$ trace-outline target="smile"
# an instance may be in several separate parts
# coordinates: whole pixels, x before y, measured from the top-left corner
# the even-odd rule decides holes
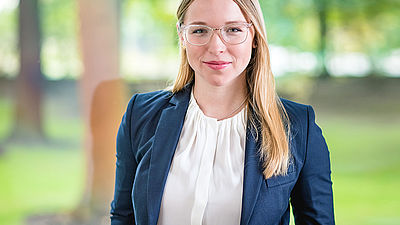
[[[210,68],[214,70],[219,70],[223,69],[227,67],[231,64],[231,62],[221,61],[208,61],[206,62],[202,62],[204,63]]]

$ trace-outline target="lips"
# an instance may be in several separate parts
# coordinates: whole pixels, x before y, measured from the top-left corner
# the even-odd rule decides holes
[[[223,69],[227,67],[231,64],[231,62],[223,61],[205,61],[204,63],[209,67],[214,70],[219,70]]]

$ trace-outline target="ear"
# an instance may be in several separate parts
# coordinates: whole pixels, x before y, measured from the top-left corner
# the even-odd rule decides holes
[[[253,24],[250,28],[250,31],[249,29],[252,39],[253,39],[252,42],[252,46],[253,50],[255,48],[257,48],[257,37],[256,32]]]
[[[184,48],[185,44],[182,32],[180,31],[179,26],[180,25],[176,24],[177,32],[182,48],[183,46]]]

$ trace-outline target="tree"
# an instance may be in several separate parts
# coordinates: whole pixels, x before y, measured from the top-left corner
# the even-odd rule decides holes
[[[123,85],[119,75],[119,2],[114,0],[79,0],[80,36],[81,47],[84,70],[80,82],[80,95],[82,100],[83,112],[86,130],[85,135],[85,148],[87,160],[87,174],[85,191],[82,202],[77,212],[86,212],[83,216],[88,217],[94,221],[104,215],[108,215],[109,207],[112,197],[114,184],[116,135],[119,123],[122,117],[125,103]]]
[[[273,41],[270,43],[288,47],[294,47],[299,50],[314,52],[317,57],[319,66],[318,77],[328,77],[330,76],[326,68],[325,61],[325,56],[327,52],[328,40],[328,29],[330,25],[328,15],[330,11],[330,6],[327,0],[315,0],[311,1],[293,0],[271,0],[267,1],[259,1],[263,10],[266,23],[267,35]]]
[[[319,73],[319,77],[322,78],[327,78],[331,76],[327,70],[325,60],[326,62],[326,54],[327,30],[328,26],[327,19],[327,14],[329,11],[329,4],[328,0],[314,0],[315,7],[317,12],[318,22],[319,20],[319,48],[317,52],[318,60],[319,58],[319,63],[321,68]]]
[[[342,52],[364,52],[369,58],[371,65],[370,75],[374,76],[381,73],[379,66],[379,61],[383,56],[400,47],[400,40],[398,37],[400,34],[400,24],[397,22],[400,18],[400,2],[395,0],[371,0],[367,1],[353,0],[338,0],[332,3],[332,10],[334,17],[332,26],[335,31],[331,33],[331,38],[335,46],[335,51]]]
[[[42,124],[41,110],[42,102],[42,94],[43,76],[41,70],[40,58],[41,40],[41,35],[39,21],[38,4],[38,0],[21,0],[19,4],[19,40],[20,62],[20,71],[16,81],[16,91],[15,126],[11,138],[16,139],[27,140],[40,139],[44,138],[44,134]]]

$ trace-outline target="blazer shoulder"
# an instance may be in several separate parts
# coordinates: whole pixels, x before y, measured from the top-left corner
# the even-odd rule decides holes
[[[138,113],[143,112],[150,112],[158,109],[167,104],[170,100],[172,96],[172,92],[165,90],[158,90],[160,91],[156,91],[144,93],[140,93],[134,94],[131,98],[130,102],[129,102],[134,111]]]
[[[308,121],[308,112],[311,107],[310,105],[303,104],[292,101],[287,99],[281,98],[280,99],[285,110],[289,118],[290,123],[294,126],[301,126]]]

